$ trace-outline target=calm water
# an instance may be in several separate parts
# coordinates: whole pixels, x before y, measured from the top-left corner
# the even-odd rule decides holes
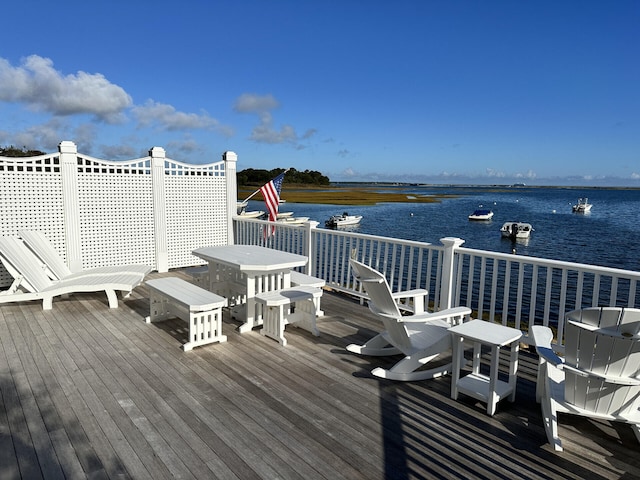
[[[363,220],[355,231],[362,233],[420,241],[438,244],[440,238],[450,236],[464,239],[466,247],[509,253],[514,247],[518,254],[640,271],[640,190],[539,188],[516,188],[499,190],[488,187],[406,187],[397,189],[410,195],[456,194],[460,197],[429,204],[404,204],[392,203],[366,207],[356,206],[352,207],[288,203],[281,206],[281,211],[293,211],[296,216],[305,216],[320,222],[320,227],[332,215],[347,211],[351,214],[363,215]],[[501,237],[499,230],[505,221],[520,221],[531,223],[534,229],[529,240],[515,243]],[[473,222],[468,220],[468,215],[481,205],[494,210],[494,218],[488,222]],[[588,197],[593,206],[590,214],[573,214],[570,207],[580,197]],[[248,210],[265,210],[264,203],[251,201]],[[286,191],[282,195],[286,200]]]

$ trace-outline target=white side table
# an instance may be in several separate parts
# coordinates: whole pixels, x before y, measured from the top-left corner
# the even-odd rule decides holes
[[[508,396],[512,403],[515,399],[519,343],[522,334],[520,330],[481,320],[473,320],[448,329],[452,336],[453,354],[451,398],[456,400],[460,392],[487,403],[487,415],[493,415],[500,400]],[[500,381],[499,376],[499,359],[500,347],[510,346],[509,368],[508,381]],[[472,373],[460,378],[460,370],[464,363],[464,341],[473,342]],[[482,344],[491,346],[491,363],[489,377],[480,373],[480,357]]]

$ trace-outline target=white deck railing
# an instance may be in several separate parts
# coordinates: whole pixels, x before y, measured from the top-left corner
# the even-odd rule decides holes
[[[325,279],[328,287],[364,298],[361,286],[353,281],[348,260],[353,257],[381,271],[387,278],[393,291],[420,288],[428,289],[430,309],[438,310],[456,305],[470,306],[476,317],[516,327],[525,333],[523,341],[530,342],[527,333],[533,324],[556,327],[560,350],[563,344],[564,320],[566,312],[576,309],[597,306],[640,307],[639,272],[464,248],[462,239],[443,238],[440,245],[341,231],[315,228],[316,224],[307,223],[300,227],[276,223],[275,234],[266,236],[264,232],[270,222],[235,217],[234,222],[235,239],[237,244],[256,244],[310,256],[307,273]]]

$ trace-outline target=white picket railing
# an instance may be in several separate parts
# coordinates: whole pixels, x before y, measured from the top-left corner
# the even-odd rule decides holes
[[[353,257],[381,271],[387,278],[393,291],[421,288],[429,290],[429,305],[432,310],[439,310],[457,305],[470,306],[475,317],[517,327],[525,333],[523,342],[530,342],[527,333],[533,324],[552,326],[557,329],[560,350],[563,344],[564,318],[566,313],[575,309],[597,306],[640,307],[639,272],[464,248],[462,239],[443,238],[440,245],[341,231],[315,228],[317,223],[294,226],[236,217],[234,223],[236,244],[257,244],[310,256],[307,272],[324,279],[328,287],[364,298],[364,293],[351,274],[348,259]],[[275,232],[269,235],[271,228],[275,224]]]

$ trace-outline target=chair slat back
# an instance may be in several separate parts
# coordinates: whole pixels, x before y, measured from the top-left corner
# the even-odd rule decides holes
[[[54,284],[45,273],[45,267],[37,256],[30,250],[26,246],[21,240],[15,237],[4,236],[0,238],[0,250],[8,262],[10,262],[16,271],[23,276],[25,283],[23,286],[33,291],[38,292]]]
[[[350,263],[354,274],[359,281],[362,282],[363,287],[369,298],[369,309],[380,317],[394,346],[402,350],[410,348],[411,343],[406,329],[404,325],[398,321],[402,316],[386,278],[378,271],[356,260],[350,259]]]
[[[45,263],[52,273],[58,279],[62,279],[72,274],[72,272],[58,253],[53,245],[43,233],[39,231],[27,230],[21,230],[19,234],[31,250]]]
[[[598,414],[619,414],[637,403],[640,393],[640,386],[624,384],[625,380],[636,378],[640,372],[640,338],[637,334],[637,327],[640,317],[640,310],[613,308],[602,308],[584,309],[579,316],[576,311],[569,314],[565,332],[566,343],[565,362],[569,368],[565,368],[565,399],[576,406]],[[600,377],[609,376],[610,380]]]

